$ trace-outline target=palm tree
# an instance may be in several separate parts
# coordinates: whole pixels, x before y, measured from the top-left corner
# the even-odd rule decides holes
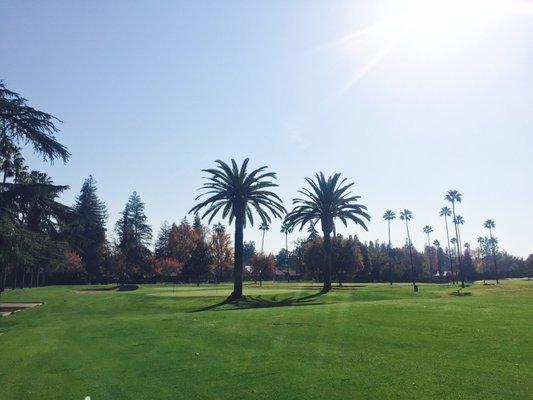
[[[279,186],[270,179],[276,179],[276,173],[266,171],[268,167],[264,166],[249,172],[247,170],[249,160],[247,157],[239,168],[235,160],[231,160],[231,166],[220,160],[216,160],[217,168],[202,170],[208,174],[207,181],[201,188],[204,192],[195,199],[197,200],[204,196],[210,196],[205,200],[201,201],[189,211],[194,214],[207,206],[207,210],[200,217],[204,218],[210,214],[209,224],[221,209],[223,218],[229,217],[230,225],[235,219],[234,282],[234,288],[227,300],[233,301],[242,299],[243,276],[243,231],[248,220],[253,227],[254,221],[252,211],[254,209],[263,222],[271,222],[270,214],[275,218],[281,218],[285,210],[278,195],[267,189]]]
[[[449,236],[448,219],[452,214],[452,212],[450,208],[445,206],[441,208],[439,215],[443,217],[444,217],[445,221],[447,240],[447,251],[450,269],[452,277],[452,284],[455,284],[455,276],[453,267],[453,263],[451,255],[450,237]]]
[[[462,202],[462,195],[456,190],[449,190],[445,196],[445,200],[449,201],[452,205],[452,212],[456,235],[457,241],[456,246],[457,244],[457,251],[459,271],[460,273],[461,287],[463,288],[465,287],[463,270],[462,264],[461,249],[461,245],[459,241],[458,223],[455,212],[455,204]]]
[[[417,286],[416,287],[414,266],[412,248],[413,250],[413,245],[410,237],[410,233],[408,223],[413,217],[413,215],[411,211],[407,209],[404,209],[404,210],[400,212],[400,220],[405,221],[407,234],[407,243],[409,250],[410,254],[411,270],[413,289],[416,293],[418,291],[418,287]]]
[[[285,233],[286,249],[285,247],[286,253],[286,257],[287,277],[287,282],[290,282],[290,269],[289,260],[288,239],[288,234],[292,232],[292,228],[289,226],[284,222],[281,227],[281,233]]]
[[[336,217],[347,227],[348,219],[368,230],[364,220],[370,221],[370,215],[366,212],[367,207],[357,203],[361,196],[354,196],[349,190],[353,183],[346,183],[346,178],[339,181],[341,174],[337,173],[326,179],[322,172],[315,175],[315,180],[305,178],[311,189],[304,188],[298,191],[305,197],[293,199],[294,209],[285,216],[285,222],[291,229],[299,225],[300,231],[307,223],[314,224],[320,220],[323,234],[324,258],[324,280],[322,293],[330,292],[331,288],[332,262],[332,254],[331,235]]]
[[[391,256],[391,234],[390,227],[391,221],[395,219],[395,213],[391,210],[386,210],[383,216],[383,219],[387,221],[388,227],[388,255],[389,269],[390,285],[394,284],[393,283],[392,267]]]
[[[440,241],[435,239],[433,242],[433,246],[434,245],[436,249],[437,267],[438,276],[441,276],[441,264],[439,255],[440,247]]]
[[[482,265],[483,281],[485,285],[486,283],[486,275],[484,258],[485,256],[485,249],[484,251],[485,245],[485,238],[484,238],[480,236],[480,237],[477,238],[477,242],[479,246],[479,255]]]
[[[264,251],[264,244],[265,234],[269,229],[269,224],[266,222],[262,222],[259,228],[263,233],[262,233],[261,252],[262,255]]]
[[[495,272],[496,278],[496,283],[499,284],[499,279],[498,275],[497,262],[495,248],[495,241],[492,235],[492,231],[496,226],[494,221],[490,219],[489,219],[484,222],[484,227],[489,230],[489,236],[491,244],[492,253]]]
[[[458,215],[457,215],[455,219],[457,226],[458,230],[457,231],[458,235],[458,239],[459,243],[463,243],[462,242],[461,234],[459,225],[464,225],[465,221],[465,220],[462,216]]]
[[[423,232],[427,235],[428,243],[427,245],[428,249],[429,269],[431,274],[432,265],[431,264],[431,246],[430,235],[433,231],[433,229],[431,226],[427,225],[423,227]]]

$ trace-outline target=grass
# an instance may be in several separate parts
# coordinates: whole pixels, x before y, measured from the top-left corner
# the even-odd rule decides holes
[[[485,399],[532,399],[533,388],[533,281],[504,281],[500,286],[476,284],[464,290],[471,295],[456,296],[452,287],[445,285],[421,285],[420,293],[414,294],[409,285],[358,285],[336,290],[321,297],[311,284],[282,284],[246,285],[247,300],[235,305],[220,304],[231,288],[227,285],[200,286],[143,285],[137,290],[124,292],[84,290],[89,287],[50,287],[5,293],[0,301],[44,301],[45,305],[0,319],[0,396],[1,400],[48,399],[83,399],[87,394],[93,399]]]

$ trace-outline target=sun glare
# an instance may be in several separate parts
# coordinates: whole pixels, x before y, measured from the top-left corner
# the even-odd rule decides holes
[[[400,51],[405,54],[420,57],[429,57],[435,54],[452,54],[474,45],[485,38],[503,20],[514,15],[533,15],[533,2],[522,0],[412,0],[403,2],[391,12],[376,22],[338,40],[333,44],[348,56],[357,56],[365,60],[357,69],[348,86],[355,83],[376,66],[392,51]]]

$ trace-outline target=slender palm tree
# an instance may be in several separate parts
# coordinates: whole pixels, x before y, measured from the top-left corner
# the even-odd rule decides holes
[[[495,229],[496,226],[494,221],[490,219],[489,219],[484,222],[484,227],[489,230],[489,238],[490,238],[493,261],[495,271],[496,279],[496,283],[499,284],[498,270],[497,267],[497,261],[495,249],[495,241],[492,234],[492,229]]]
[[[445,206],[440,209],[440,211],[439,215],[443,217],[444,217],[446,230],[447,240],[447,247],[446,251],[448,256],[449,264],[450,269],[452,277],[452,284],[455,284],[455,277],[452,258],[451,255],[450,237],[449,234],[448,219],[452,214],[452,212],[450,208]]]
[[[465,224],[465,220],[461,215],[457,215],[455,219],[457,226],[458,240],[461,245],[462,241],[461,234],[461,230],[460,226]]]
[[[366,212],[367,207],[358,203],[360,196],[353,195],[350,189],[354,183],[346,183],[346,178],[340,180],[341,173],[337,173],[327,179],[321,171],[315,175],[315,179],[305,178],[311,189],[304,188],[298,191],[304,197],[293,199],[294,209],[285,216],[285,222],[291,229],[299,225],[300,231],[307,223],[314,224],[320,220],[323,234],[324,258],[324,280],[322,292],[325,293],[331,291],[332,261],[332,252],[331,235],[335,218],[339,219],[346,227],[348,219],[368,230],[365,221],[370,221],[370,215]]]
[[[411,266],[411,270],[413,289],[416,293],[418,290],[415,280],[415,273],[414,266],[412,248],[413,250],[413,245],[411,240],[408,222],[414,217],[411,211],[407,209],[400,212],[400,220],[405,221],[407,236],[407,244],[409,249]]]
[[[437,266],[437,270],[438,276],[441,276],[441,264],[439,255],[440,253],[440,245],[441,245],[439,240],[435,239],[433,242],[434,247],[435,245],[436,250]]]
[[[390,285],[394,284],[393,283],[392,265],[391,256],[391,234],[390,227],[391,221],[395,219],[396,218],[395,213],[391,210],[386,210],[383,216],[383,219],[387,221],[388,229],[388,255],[389,271]]]
[[[249,160],[247,157],[239,168],[235,160],[231,159],[231,166],[220,160],[215,161],[218,167],[202,170],[208,174],[207,181],[200,189],[204,191],[195,199],[198,200],[205,195],[209,197],[200,202],[190,210],[191,214],[198,212],[204,208],[208,208],[201,217],[204,218],[209,215],[209,225],[221,209],[223,218],[229,217],[230,225],[235,219],[235,223],[234,283],[234,288],[227,301],[242,300],[243,274],[243,231],[248,220],[252,226],[254,222],[252,209],[258,214],[262,222],[271,223],[271,215],[275,218],[281,218],[285,211],[279,196],[268,189],[279,186],[271,180],[277,178],[275,173],[266,171],[268,167],[264,166],[249,172],[247,170]]]
[[[479,246],[479,256],[482,266],[483,281],[485,285],[486,283],[486,279],[485,260],[484,262],[485,254],[485,238],[484,238],[480,236],[480,237],[477,238],[477,242]]]
[[[457,241],[456,245],[457,247],[457,252],[459,272],[460,273],[461,287],[463,288],[465,287],[463,270],[461,252],[462,251],[461,246],[459,239],[458,225],[456,217],[455,208],[456,203],[462,202],[462,195],[456,190],[449,190],[445,196],[445,200],[449,201],[452,205],[452,211],[453,219]]]
[[[269,224],[266,222],[262,222],[259,227],[259,228],[262,232],[261,252],[262,255],[264,252],[264,244],[265,234],[269,229]]]
[[[290,267],[289,260],[288,239],[288,234],[292,232],[292,228],[289,226],[284,222],[281,227],[281,231],[285,236],[286,248],[285,246],[286,254],[286,258],[287,278],[287,282],[290,282]]]
[[[430,235],[433,231],[433,229],[431,226],[427,225],[423,227],[423,231],[427,236],[427,241],[428,239],[427,246],[428,250],[429,268],[431,274],[432,265],[431,260],[431,254],[432,250],[431,245]]]

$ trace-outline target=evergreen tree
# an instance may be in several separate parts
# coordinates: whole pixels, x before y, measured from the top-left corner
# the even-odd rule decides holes
[[[82,264],[87,272],[90,280],[97,279],[101,274],[100,268],[102,263],[103,257],[104,246],[106,242],[106,230],[105,226],[107,218],[107,212],[105,204],[98,198],[97,193],[96,182],[91,174],[83,183],[80,193],[77,197],[73,208],[76,215],[73,230],[72,244],[81,258]]]
[[[154,248],[155,257],[160,258],[165,258],[170,257],[169,244],[169,239],[170,235],[171,227],[167,221],[164,221],[160,229]]]
[[[152,231],[150,227],[147,223],[147,218],[144,211],[145,205],[141,200],[139,195],[134,191],[128,200],[124,209],[121,214],[121,218],[116,222],[116,231],[118,238],[118,247],[123,260],[122,265],[122,278],[125,279],[134,277],[137,278],[141,277],[148,267],[147,265],[146,258],[150,253],[148,246],[152,237]]]

